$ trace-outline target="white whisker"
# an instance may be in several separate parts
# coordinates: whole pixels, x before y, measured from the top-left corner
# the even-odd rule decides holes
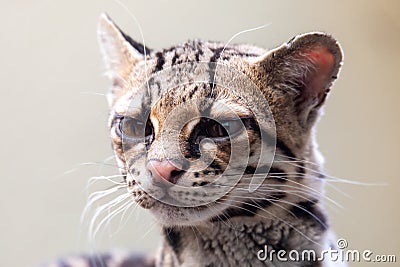
[[[80,220],[81,224],[82,224],[89,210],[92,206],[94,203],[103,198],[120,190],[121,189],[125,188],[125,186],[116,186],[105,190],[99,191],[94,192],[89,195],[88,199],[81,216]]]
[[[146,83],[148,91],[149,96],[151,95],[149,81],[148,73],[147,56],[147,51],[146,44],[144,36],[141,25],[136,17],[130,10],[126,5],[119,0],[112,0],[114,1],[118,4],[130,15],[134,22],[137,26],[138,27],[141,38],[142,46],[143,44],[144,58],[144,63],[145,71]]]
[[[118,182],[113,180],[112,178],[122,178],[126,175],[112,175],[108,176],[98,176],[92,177],[88,180],[87,184],[87,188],[94,184],[95,182],[100,181],[108,181],[114,184],[119,185],[124,185],[127,183],[123,182]]]
[[[124,203],[123,205],[117,208],[113,211],[111,212],[104,218],[98,223],[96,224],[97,219],[101,213],[105,210],[109,210],[114,207],[118,205],[130,197],[130,193],[126,193],[117,197],[113,200],[97,208],[89,226],[89,239],[93,241],[95,237],[98,232],[104,223],[106,222],[117,214],[126,207],[124,206],[128,204],[130,203],[128,202]]]
[[[269,23],[256,27],[240,31],[232,36],[231,37],[224,46],[220,54],[220,56],[217,60],[217,63],[215,67],[214,74],[212,84],[215,84],[215,79],[217,75],[217,71],[219,58],[221,58],[227,47],[235,38],[242,34],[253,31],[255,31],[269,26],[273,23]],[[211,91],[211,95],[213,94],[213,90],[214,88],[212,86]]]

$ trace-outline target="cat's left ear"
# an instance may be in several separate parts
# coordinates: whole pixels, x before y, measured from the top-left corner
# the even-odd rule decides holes
[[[100,16],[98,27],[98,37],[101,49],[104,59],[106,67],[112,79],[118,79],[118,76],[122,78],[126,75],[129,74],[133,66],[144,59],[145,54],[150,52],[143,45],[135,41],[118,28],[118,27],[105,13]]]
[[[296,95],[294,104],[297,110],[301,123],[305,125],[310,124],[316,119],[319,107],[323,104],[333,82],[337,77],[340,68],[342,63],[342,51],[336,40],[331,36],[324,33],[314,32],[297,36],[281,46],[258,58],[256,62],[258,69],[266,75],[268,86],[290,92],[294,92]]]

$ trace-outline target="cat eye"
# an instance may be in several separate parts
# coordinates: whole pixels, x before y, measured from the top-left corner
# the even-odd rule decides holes
[[[153,135],[153,128],[151,122],[148,120],[147,122],[137,119],[129,117],[121,117],[119,122],[118,129],[122,137],[126,138],[141,139],[148,139],[152,137]]]
[[[202,118],[199,123],[194,130],[196,137],[195,139],[197,143],[203,138],[210,138],[221,141],[230,137],[234,136],[242,130],[244,126],[243,122],[239,119],[225,120],[218,121],[211,119],[206,118]]]
[[[214,120],[208,120],[203,126],[205,127],[207,135],[207,137],[214,138],[224,137],[228,137],[230,133],[232,135],[234,134],[241,129],[242,125],[242,124],[240,120],[230,120],[218,122]]]

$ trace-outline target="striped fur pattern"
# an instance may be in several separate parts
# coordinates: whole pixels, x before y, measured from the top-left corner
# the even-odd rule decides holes
[[[300,262],[259,261],[257,251],[264,248],[302,251],[311,248],[317,252],[333,246],[332,234],[323,206],[324,199],[322,160],[315,143],[314,126],[321,112],[321,108],[341,66],[342,52],[335,39],[325,33],[310,33],[297,36],[276,49],[268,50],[249,45],[227,45],[223,43],[194,40],[167,49],[152,50],[135,41],[121,31],[107,16],[103,15],[100,21],[99,37],[109,76],[113,82],[108,99],[111,111],[109,123],[114,150],[129,192],[138,205],[150,211],[157,219],[162,227],[163,241],[160,251],[151,264],[160,266],[340,266],[326,261]],[[257,166],[262,140],[260,132],[267,130],[229,89],[213,83],[194,84],[186,83],[162,93],[159,82],[148,78],[155,74],[183,64],[198,62],[215,63],[231,67],[245,75],[259,88],[267,102],[273,116],[276,132],[276,152],[272,166]],[[220,128],[205,118],[190,119],[206,110],[214,117],[223,117],[225,109],[213,108],[213,100],[221,100],[236,113],[244,127],[233,139],[220,138],[214,145],[213,159],[209,165],[201,169],[189,165],[174,173],[178,187],[169,187],[169,197],[186,202],[188,206],[174,206],[159,200],[163,195],[152,182],[154,178],[146,166],[151,161],[174,160],[177,149],[190,163],[200,158],[202,153],[212,153],[205,148],[201,151],[200,140],[205,137],[224,136]],[[249,140],[248,161],[238,182],[228,193],[214,201],[203,205],[193,205],[207,198],[208,194],[199,195],[197,191],[183,190],[187,188],[205,188],[208,193],[224,186],[223,182],[214,183],[227,169],[229,164],[234,164],[231,145],[241,146],[244,139]],[[161,136],[162,129],[168,129],[184,118],[189,118],[181,129],[175,143],[163,142]],[[264,181],[253,193],[248,191],[250,179],[256,170],[264,167]],[[191,101],[197,104],[179,112],[179,116],[170,116],[178,106]],[[144,138],[124,140],[125,136],[135,136],[138,129],[141,124]],[[252,105],[261,107],[263,99],[256,99]],[[108,266],[128,266],[124,264],[113,265]],[[229,127],[236,127],[232,121]],[[138,263],[129,266],[142,266]]]

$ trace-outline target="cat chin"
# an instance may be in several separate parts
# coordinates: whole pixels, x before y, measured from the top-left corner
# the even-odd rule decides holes
[[[195,226],[203,224],[208,221],[216,215],[214,214],[218,214],[220,209],[223,210],[217,205],[213,204],[211,208],[209,206],[187,207],[180,207],[174,206],[159,202],[158,202],[150,208],[150,211],[159,223],[162,225],[171,227],[172,226]]]

